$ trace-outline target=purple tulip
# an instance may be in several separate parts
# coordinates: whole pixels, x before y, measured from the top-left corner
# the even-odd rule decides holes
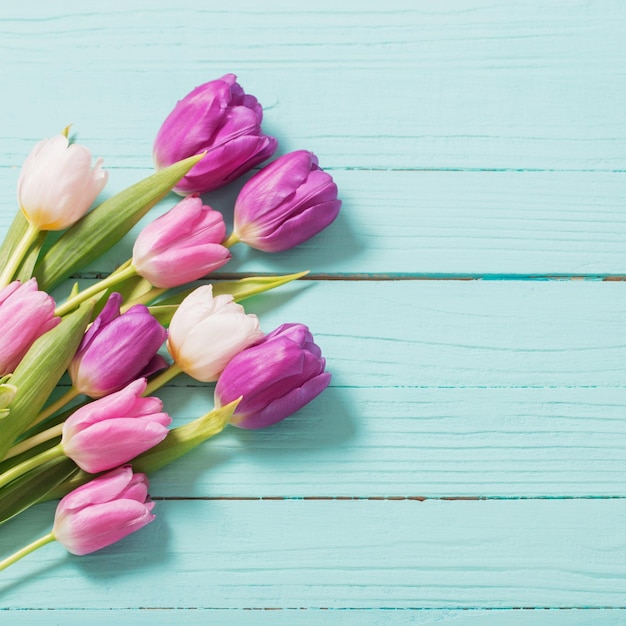
[[[161,411],[163,402],[157,397],[142,397],[147,385],[146,380],[142,378],[131,383],[123,389],[83,406],[75,411],[63,424],[61,444],[64,454],[72,459],[80,468],[89,473],[97,473],[111,469],[129,461],[158,444],[166,437],[171,420],[169,415]]]
[[[219,378],[215,390],[215,404],[220,407],[242,397],[230,422],[235,426],[248,429],[259,429],[280,421],[297,411],[322,392],[330,382],[331,374],[325,371],[325,361],[307,326],[300,324],[283,324],[256,344],[236,355],[228,364]]]
[[[0,376],[11,373],[19,363],[35,340],[61,322],[61,317],[54,317],[55,301],[46,293],[38,290],[37,281],[33,278],[24,283],[15,281],[0,290],[0,322],[2,329],[0,336]]]
[[[201,199],[193,195],[184,199],[164,215],[158,218],[141,231],[137,238],[134,246],[132,263],[139,274],[154,286],[160,288],[176,287],[200,278],[227,263],[231,256],[229,250],[221,244],[225,237],[225,224],[221,213],[203,204]]]
[[[70,552],[76,555],[85,555],[111,545],[156,519],[152,511],[154,504],[148,497],[148,481],[146,475],[139,473],[134,474],[130,466],[123,466],[98,477],[79,487],[64,497],[57,506],[52,534]]]
[[[93,398],[98,398],[119,390],[135,379],[148,376],[167,367],[167,362],[157,352],[165,340],[166,331],[143,305],[135,305],[120,316],[121,295],[113,292],[102,311],[87,331],[68,369],[74,387],[81,393]]]
[[[206,152],[205,156],[177,185],[173,190],[181,194],[203,193],[225,185],[268,158],[276,151],[277,140],[261,132],[262,108],[255,97],[244,92],[233,74],[227,74],[221,78],[200,85],[179,101],[162,125],[156,137],[153,151],[156,167],[160,169],[184,158]]]
[[[337,217],[341,204],[337,197],[337,188],[331,176],[318,167],[318,159],[313,153],[302,150],[290,153],[278,158],[255,175],[244,185],[236,201],[234,212],[234,237],[254,248],[267,252],[278,252],[292,248],[311,238],[325,228]]]

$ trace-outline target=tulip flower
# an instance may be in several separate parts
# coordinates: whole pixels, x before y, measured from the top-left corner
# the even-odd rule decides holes
[[[331,374],[325,371],[325,361],[307,326],[300,324],[283,324],[254,345],[237,354],[226,366],[219,378],[215,390],[215,402],[217,409],[242,396],[230,423],[244,429],[259,429],[280,421],[299,410],[322,392],[330,382]]]
[[[221,78],[200,85],[179,101],[162,125],[156,137],[153,151],[156,167],[160,169],[184,158],[205,152],[207,153],[173,189],[180,194],[203,193],[225,185],[268,158],[276,151],[277,140],[261,132],[262,108],[255,97],[244,92],[233,74],[227,74]]]
[[[252,177],[242,188],[235,203],[232,241],[241,241],[256,249],[268,252],[283,251],[294,247],[311,238],[325,228],[337,217],[341,204],[337,197],[337,188],[331,176],[318,167],[318,159],[313,153],[302,150],[281,156]]]
[[[108,173],[102,169],[102,159],[98,159],[92,169],[91,155],[88,149],[76,144],[70,145],[68,139],[63,135],[59,135],[40,141],[33,149],[25,161],[18,180],[17,191],[19,206],[30,224],[38,230],[60,230],[69,227],[84,215],[107,182]]]
[[[123,388],[130,382],[140,377],[146,377],[166,367],[166,362],[157,352],[165,340],[166,332],[144,305],[136,305],[120,315],[121,296],[117,293],[112,293],[106,305],[86,333],[68,369],[75,390],[92,398],[98,398]]]
[[[0,290],[0,324],[2,328],[0,335],[0,377],[13,371],[36,339],[60,323],[61,318],[54,316],[55,302],[47,293],[38,290],[37,281],[33,278],[24,283],[15,281]]]
[[[71,492],[60,501],[56,510],[52,534],[68,551],[76,555],[83,555],[96,551],[112,544],[146,525],[156,518],[152,512],[154,504],[148,497],[148,480],[144,473],[133,473],[131,466],[122,466],[94,479]]]
[[[121,390],[87,404],[76,410],[63,424],[61,446],[64,454],[72,459],[80,468],[89,473],[97,473],[114,468],[133,459],[140,454],[160,443],[167,435],[171,419],[169,415],[161,411],[163,402],[157,397],[141,397],[146,388],[146,379],[138,379]]]
[[[263,334],[260,330],[258,318],[252,314],[246,314],[242,306],[233,302],[233,296],[228,294],[213,296],[211,285],[198,288],[184,299],[173,316],[169,328],[167,347],[178,368],[197,380],[205,382],[215,381],[230,359],[243,349],[262,338]]]
[[[139,274],[154,286],[160,288],[168,288],[175,287],[200,278],[225,264],[231,257],[229,250],[221,244],[225,236],[225,224],[221,213],[203,204],[200,198],[193,196],[184,199],[167,213],[157,219],[142,230],[136,240],[133,250],[132,265]]]

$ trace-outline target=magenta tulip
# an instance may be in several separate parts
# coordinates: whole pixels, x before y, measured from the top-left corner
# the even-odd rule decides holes
[[[154,504],[148,497],[148,479],[144,474],[138,473],[134,474],[130,466],[123,466],[98,477],[79,487],[64,497],[57,506],[52,534],[70,552],[76,555],[85,555],[111,545],[156,519],[152,511]]]
[[[38,290],[37,281],[33,278],[24,283],[15,281],[0,290],[0,325],[2,329],[0,336],[0,376],[11,373],[19,363],[35,340],[61,322],[61,317],[54,317],[55,301],[46,293]]]
[[[76,410],[63,424],[61,444],[64,454],[72,459],[80,468],[89,473],[97,473],[111,469],[129,461],[158,444],[166,437],[171,420],[169,415],[161,411],[163,402],[157,397],[141,397],[146,388],[146,380],[142,378],[131,383],[121,390],[87,404]]]
[[[283,251],[294,247],[311,238],[329,225],[338,215],[342,203],[337,198],[337,188],[331,176],[318,167],[318,159],[313,153],[303,150],[290,153],[278,158],[255,175],[244,185],[236,201],[234,212],[234,228],[233,237],[257,249],[267,252]]]
[[[167,347],[177,366],[184,372],[196,379],[205,382],[215,381],[230,359],[236,354],[262,337],[258,318],[252,314],[246,314],[242,306],[233,302],[233,296],[225,294],[213,297],[211,285],[198,288],[185,298],[173,316],[169,328]]]
[[[154,158],[156,167],[160,169],[187,157],[205,152],[207,153],[173,189],[180,194],[203,193],[225,185],[268,158],[276,151],[277,140],[261,132],[262,108],[255,97],[244,92],[233,74],[228,74],[219,79],[198,86],[180,101],[161,126],[154,143]]]
[[[120,315],[121,295],[113,292],[102,311],[87,331],[68,369],[73,385],[77,391],[92,398],[98,398],[123,388],[130,382],[141,377],[147,377],[166,367],[167,363],[157,352],[165,340],[166,331],[143,305],[136,305]]]
[[[325,371],[325,361],[308,328],[302,324],[283,324],[254,345],[237,354],[226,366],[219,378],[215,390],[215,403],[219,408],[241,397],[230,424],[247,429],[259,429],[280,421],[294,413],[320,394],[329,385],[331,374]]]
[[[29,222],[39,230],[60,230],[69,227],[84,215],[105,185],[109,174],[102,169],[102,159],[98,159],[92,169],[91,162],[92,158],[88,148],[75,144],[70,144],[65,135],[58,135],[51,138],[40,141],[33,149],[25,161],[18,180],[18,200],[20,208]]]
[[[231,256],[229,250],[221,244],[225,237],[225,224],[221,213],[203,204],[200,198],[192,196],[183,200],[164,215],[158,218],[141,231],[134,245],[132,263],[138,273],[155,287],[164,288],[176,287],[200,278],[227,263]]]

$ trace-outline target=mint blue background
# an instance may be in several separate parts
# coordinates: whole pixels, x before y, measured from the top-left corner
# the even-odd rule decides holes
[[[117,545],[85,558],[70,557],[58,544],[49,546],[0,575],[0,620],[7,624],[331,624],[554,625],[626,623],[626,155],[626,4],[619,0],[494,2],[485,0],[402,1],[300,4],[283,0],[220,3],[113,0],[98,4],[26,0],[0,8],[0,231],[5,232],[15,210],[15,187],[20,165],[34,143],[71,123],[75,138],[103,158],[111,176],[104,198],[150,173],[152,137],[175,102],[196,85],[231,71],[264,104],[266,131],[279,137],[280,152],[312,149],[337,182],[344,204],[339,219],[326,231],[297,250],[270,256],[235,246],[233,260],[219,276],[311,270],[309,279],[245,303],[268,331],[285,320],[308,323],[325,352],[334,381],[325,394],[292,418],[264,432],[227,431],[152,479],[158,521]],[[182,377],[162,393],[167,408],[181,424],[211,408],[210,392]],[[0,529],[2,555],[48,531],[54,506],[45,505]],[[130,236],[80,276],[87,281],[128,258],[134,237]],[[230,219],[241,181],[205,198]],[[150,214],[151,219],[175,204],[171,196]]]

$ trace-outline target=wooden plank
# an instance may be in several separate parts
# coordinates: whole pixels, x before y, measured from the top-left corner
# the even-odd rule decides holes
[[[277,254],[267,254],[252,250],[242,244],[233,247],[233,260],[218,272],[283,273],[307,269],[317,275],[343,276],[347,274],[412,277],[540,275],[626,275],[626,222],[622,201],[626,194],[626,174],[594,172],[370,172],[341,170],[333,172],[344,202],[343,209],[335,223],[315,238],[293,250]],[[5,232],[16,210],[14,191],[18,173],[16,169],[0,169],[0,186],[9,191],[0,197],[0,229]],[[91,266],[90,271],[101,273],[110,271],[130,257],[138,227],[109,253]],[[205,201],[223,213],[230,231],[234,203],[242,182],[205,197]],[[126,171],[113,169],[107,196],[150,174],[150,170]],[[172,195],[141,220],[143,226],[175,204],[179,197]]]
[[[619,339],[625,332],[626,284],[615,282],[567,281],[559,282],[505,281],[365,281],[361,282],[327,281],[309,283],[305,282],[248,300],[246,309],[259,315],[264,329],[268,331],[283,321],[300,321],[309,325],[325,351],[330,369],[336,372],[333,384],[337,386],[378,387],[622,387],[626,347]]]
[[[59,545],[48,546],[4,572],[0,586],[4,609],[126,609],[144,607],[167,609],[188,608],[312,608],[407,608],[622,607],[626,587],[626,546],[623,540],[626,500],[562,500],[381,502],[373,501],[328,502],[310,501],[167,501],[157,503],[158,521],[103,552],[80,558],[66,556]],[[23,539],[33,538],[46,527],[41,524],[48,507],[30,513],[19,523],[10,523],[0,540],[3,552]]]
[[[467,497],[625,496],[626,388],[474,389],[331,388],[307,407],[281,424],[261,431],[242,431],[232,427],[183,459],[155,474],[152,494],[162,497],[306,497],[374,498]],[[199,389],[176,388],[162,392],[166,407],[180,424],[202,413],[207,403]]]
[[[266,107],[266,128],[278,136],[284,150],[306,147],[319,152],[326,166],[374,169],[626,169],[624,150],[626,96],[619,79],[626,54],[624,31],[626,8],[622,2],[529,2],[514,6],[481,0],[440,2],[436,7],[398,1],[387,7],[371,1],[335,13],[306,5],[297,9],[283,1],[265,3],[263,8],[246,3],[216,10],[187,0],[174,8],[161,2],[154,6],[119,1],[87,10],[76,0],[52,8],[41,0],[2,9],[3,85],[15,98],[5,98],[0,109],[4,121],[0,165],[8,166],[7,155],[23,151],[27,140],[50,134],[73,122],[81,138],[118,167],[145,167],[156,128],[178,98],[202,81],[233,70]],[[181,38],[194,44],[181,47]]]
[[[387,610],[365,609],[283,609],[275,608],[269,609],[178,609],[175,614],[176,624],[198,626],[209,623],[226,624],[233,626],[309,626],[313,623],[320,626],[332,625],[351,626],[379,626],[383,624],[391,626],[569,626],[622,626],[626,617],[626,611],[619,609],[589,609],[557,610],[551,609],[459,610],[397,609]],[[118,610],[109,609],[97,610],[55,610],[51,611],[45,610],[7,610],[5,618],[16,626],[28,625],[60,626],[109,625],[113,619],[122,624],[131,623],[136,626],[172,625],[173,611],[160,609]]]
[[[623,375],[626,347],[619,339],[625,333],[626,284],[613,282],[445,281],[403,281],[381,282],[325,281],[293,285],[248,301],[246,310],[258,313],[266,332],[285,321],[308,323],[323,350],[333,377],[330,389],[292,418],[264,431],[248,432],[232,429],[155,478],[155,494],[162,496],[226,497],[255,496],[304,497],[333,496],[361,497],[606,496],[624,495],[626,428],[626,388]],[[161,393],[167,407],[179,425],[212,409],[212,389],[183,376]]]

